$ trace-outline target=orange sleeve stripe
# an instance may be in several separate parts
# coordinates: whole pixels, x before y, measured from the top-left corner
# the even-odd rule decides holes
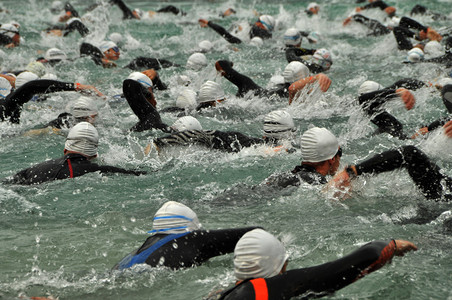
[[[259,279],[254,279],[250,281],[252,284],[254,288],[255,294],[255,300],[268,300],[268,290],[266,282],[264,278],[257,278]]]

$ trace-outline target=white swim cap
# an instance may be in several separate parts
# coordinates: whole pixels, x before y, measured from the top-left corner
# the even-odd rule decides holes
[[[358,94],[360,95],[372,92],[383,89],[383,86],[378,83],[374,81],[364,81],[360,86],[358,89]]]
[[[312,2],[308,4],[307,9],[308,10],[316,8],[320,8],[319,4],[316,3],[316,2]]]
[[[206,81],[201,87],[199,93],[198,102],[201,103],[213,101],[223,100],[225,97],[224,92],[222,88],[218,83],[211,81]]]
[[[207,60],[206,56],[202,53],[194,53],[188,58],[186,66],[187,68],[198,71],[207,66]]]
[[[278,138],[276,139],[286,138],[290,137],[292,132],[296,131],[295,125],[291,116],[287,111],[281,110],[277,110],[269,113],[265,116],[264,120],[264,124],[263,128],[264,136],[271,138]]]
[[[442,45],[437,41],[430,41],[426,43],[424,47],[424,53],[429,55],[432,56],[439,56],[444,53],[444,49]]]
[[[61,50],[57,48],[51,48],[47,50],[45,55],[44,57],[45,59],[50,61],[53,60],[66,60],[67,58],[66,54]]]
[[[298,61],[292,61],[287,65],[282,74],[286,83],[292,83],[301,79],[309,76],[309,70],[307,66],[302,63]]]
[[[152,229],[149,233],[154,233],[175,234],[179,233],[190,232],[199,229],[201,225],[195,212],[188,207],[178,202],[172,201],[168,201],[157,211],[154,217]]]
[[[315,63],[323,67],[324,70],[328,70],[333,62],[332,59],[331,53],[326,49],[325,48],[321,48],[321,49],[316,50],[313,56],[313,59]]]
[[[437,81],[437,84],[441,86],[441,87],[447,85],[451,85],[452,83],[452,78],[448,77],[444,78],[442,78]]]
[[[408,51],[407,56],[405,61],[408,62],[418,62],[424,59],[424,53],[422,49],[415,47]]]
[[[204,40],[198,43],[198,47],[203,51],[206,52],[210,51],[213,47],[213,45],[210,41],[206,40]]]
[[[301,152],[303,161],[308,162],[321,162],[333,158],[337,154],[339,146],[338,141],[334,135],[330,131],[325,128],[314,127],[309,129],[302,135],[301,142]]]
[[[195,118],[191,116],[185,116],[178,119],[172,124],[171,128],[178,131],[195,130],[203,130],[202,126],[199,121]]]
[[[97,130],[93,125],[87,122],[80,122],[73,127],[69,132],[65,144],[65,149],[69,151],[73,151],[82,154],[86,156],[93,156],[97,155],[98,144],[99,138]]]
[[[263,15],[259,17],[259,20],[265,28],[269,31],[273,31],[274,28],[276,24],[275,20],[272,16],[268,15]]]
[[[294,46],[300,44],[301,44],[302,38],[301,34],[299,30],[295,28],[288,28],[284,34],[284,42],[286,46]]]
[[[88,117],[93,115],[97,115],[98,113],[97,107],[92,99],[85,96],[81,96],[76,100],[75,101],[72,108],[72,115],[76,118],[81,118]]]
[[[99,46],[99,48],[101,51],[103,53],[109,50],[110,49],[117,47],[116,43],[115,43],[112,41],[106,41],[102,42]]]
[[[117,32],[114,32],[112,33],[107,37],[116,44],[118,44],[122,43],[123,39],[123,36],[121,34]]]
[[[152,87],[153,83],[151,79],[146,75],[140,72],[134,72],[130,74],[127,79],[131,79],[136,81],[146,88]]]
[[[39,77],[43,76],[46,72],[45,66],[40,62],[36,61],[30,63],[26,66],[25,70],[31,72],[35,74]]]
[[[177,97],[176,100],[176,106],[180,108],[193,108],[195,107],[197,103],[196,96],[196,92],[191,89],[187,88],[184,88]]]
[[[250,41],[250,45],[252,45],[258,47],[263,45],[263,43],[264,43],[262,38],[255,36],[257,37],[253,37]]]
[[[4,98],[9,94],[10,94],[12,87],[10,83],[6,78],[2,77],[0,77],[0,99]]]
[[[177,77],[177,81],[178,85],[181,85],[186,86],[190,85],[191,81],[189,77],[185,75],[180,75]]]
[[[399,26],[399,25],[401,18],[396,16],[393,16],[390,20],[387,25],[388,27],[393,28]]]
[[[57,75],[56,75],[52,73],[48,73],[44,74],[41,78],[41,79],[56,80],[58,79]]]
[[[143,18],[144,14],[144,13],[141,9],[137,8],[136,8],[132,11],[134,12],[138,15],[140,19]]]
[[[275,237],[271,234],[262,229],[255,229],[244,234],[237,243],[234,250],[234,272],[237,280],[244,280],[252,278],[267,278],[275,276],[279,274],[283,267],[287,257],[284,245]]]
[[[320,34],[319,34],[316,32],[312,31],[308,34],[307,39],[312,43],[317,43],[321,38]]]
[[[13,38],[15,34],[19,34],[19,31],[17,27],[12,24],[8,24],[10,23],[6,24],[2,24],[0,27],[0,34],[6,35],[7,36],[11,38]]]
[[[64,6],[62,2],[60,1],[53,1],[51,5],[51,11],[55,13],[62,11],[64,8]]]
[[[15,86],[16,89],[20,88],[21,86],[30,81],[36,80],[39,79],[38,75],[37,75],[34,73],[27,71],[23,71],[25,72],[22,72],[16,77]]]
[[[77,21],[81,23],[82,23],[81,19],[77,17],[73,17],[71,18],[66,22],[66,26],[68,26],[74,22]]]

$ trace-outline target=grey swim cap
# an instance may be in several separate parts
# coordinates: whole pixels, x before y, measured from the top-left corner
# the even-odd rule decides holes
[[[86,156],[93,156],[97,155],[98,145],[99,138],[97,130],[94,126],[87,122],[80,122],[73,127],[69,132],[65,144],[65,149],[69,151],[73,151],[82,154]]]
[[[301,152],[303,161],[308,162],[321,162],[333,158],[336,154],[338,152],[339,144],[336,138],[329,130],[325,128],[314,127],[307,130],[303,135],[301,139]]]
[[[195,212],[185,205],[178,202],[172,201],[168,201],[157,211],[154,217],[153,222],[153,230],[149,231],[149,233],[155,233],[174,234],[188,232],[193,231],[199,229],[201,225]]]

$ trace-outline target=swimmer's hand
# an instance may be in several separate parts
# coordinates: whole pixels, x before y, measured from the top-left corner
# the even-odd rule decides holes
[[[357,176],[356,166],[352,165],[347,167],[343,171],[339,172],[329,181],[327,185],[327,189],[333,188],[338,190],[333,196],[342,200],[350,198],[351,184],[351,180]]]
[[[113,62],[107,59],[103,58],[101,59],[102,61],[102,66],[105,68],[110,68],[117,67],[117,65]]]
[[[396,90],[396,92],[402,100],[404,103],[407,110],[411,110],[414,107],[416,100],[413,94],[408,90],[403,88],[400,88]]]
[[[420,135],[424,135],[428,133],[429,132],[428,127],[423,127],[419,129],[416,133],[411,136],[411,139],[415,139],[416,138]]]
[[[447,137],[452,138],[452,120],[450,121],[449,121],[442,127],[445,129],[445,133]]]
[[[220,60],[216,62],[215,65],[216,70],[223,76],[226,74],[224,70],[225,66],[226,67],[232,68],[233,67],[233,63],[227,60]]]
[[[228,8],[228,9],[219,15],[222,17],[224,17],[229,16],[236,13],[237,12],[233,9],[231,8]]]
[[[92,85],[88,85],[80,84],[79,83],[74,86],[76,86],[75,90],[84,93],[88,94],[93,95],[93,94],[99,97],[105,98],[105,95],[99,91],[93,86]]]
[[[410,251],[415,251],[418,249],[416,245],[408,241],[404,240],[394,240],[396,245],[396,247],[394,255],[397,256],[404,256],[404,254]]]
[[[199,19],[198,22],[200,26],[204,28],[208,26],[208,20],[203,19]]]
[[[347,26],[352,20],[352,17],[347,17],[343,22],[343,26]]]
[[[315,76],[315,77],[318,82],[320,87],[322,91],[322,92],[326,92],[329,88],[331,84],[332,81],[331,80],[327,75],[321,73]]]

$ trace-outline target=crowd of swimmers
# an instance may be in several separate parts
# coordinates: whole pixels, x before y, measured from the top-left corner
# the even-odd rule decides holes
[[[167,59],[139,56],[123,67],[133,70],[122,82],[122,94],[116,96],[126,100],[138,121],[129,131],[159,130],[164,133],[143,147],[145,155],[154,149],[159,152],[169,147],[182,147],[195,144],[218,151],[239,152],[244,148],[263,145],[276,151],[301,152],[301,163],[286,172],[268,175],[261,185],[279,189],[302,184],[323,185],[341,199],[351,197],[351,185],[354,179],[365,174],[377,174],[403,168],[426,199],[452,201],[452,178],[444,174],[439,166],[416,146],[408,145],[396,147],[350,165],[340,168],[343,149],[334,134],[328,128],[312,127],[303,133],[299,142],[295,137],[296,126],[288,109],[302,93],[327,92],[332,82],[328,74],[333,65],[333,56],[327,48],[306,48],[301,46],[303,39],[314,47],[320,38],[316,32],[291,27],[286,30],[283,37],[285,47],[281,56],[287,60],[280,81],[271,88],[261,87],[250,77],[238,71],[238,66],[225,58],[214,63],[217,74],[237,87],[236,97],[258,97],[282,100],[283,108],[266,113],[263,122],[263,136],[251,136],[241,132],[205,129],[193,115],[201,111],[219,108],[227,99],[223,87],[214,80],[204,80],[197,90],[193,83],[208,64],[205,53],[213,47],[209,41],[203,41],[199,50],[188,57],[185,72],[181,72],[178,81],[180,91],[173,106],[157,110],[158,92],[172,87],[162,81],[157,71],[182,66]],[[390,262],[392,258],[418,248],[409,241],[397,239],[370,242],[341,258],[324,264],[303,268],[288,269],[288,258],[283,244],[273,235],[259,226],[215,230],[202,228],[195,212],[181,202],[167,201],[155,214],[149,238],[138,248],[123,258],[113,269],[124,270],[139,264],[177,269],[197,266],[218,255],[234,253],[235,284],[227,290],[212,292],[206,299],[288,299],[301,295],[305,298],[325,296],[350,284]],[[447,20],[447,16],[417,4],[408,16],[398,16],[396,8],[380,0],[375,0],[356,8],[343,22],[343,27],[356,23],[366,27],[370,36],[393,35],[400,51],[406,51],[406,63],[434,63],[444,70],[445,75],[434,83],[411,78],[400,79],[387,88],[372,80],[364,81],[357,92],[357,102],[376,127],[376,133],[385,133],[402,140],[413,139],[439,129],[448,137],[452,137],[452,79],[447,74],[447,68],[452,67],[452,28],[437,30],[416,20],[416,16],[423,14],[435,20]],[[96,101],[108,98],[93,85],[61,81],[47,70],[58,64],[78,57],[69,58],[63,50],[51,48],[20,70],[2,70],[0,77],[0,121],[18,124],[25,104],[36,97],[43,101],[54,92],[77,92],[83,94],[51,121],[23,134],[34,135],[59,132],[66,135],[61,157],[45,161],[23,170],[15,170],[16,174],[4,179],[3,184],[31,185],[81,176],[92,172],[129,174],[134,176],[147,175],[147,170],[129,170],[92,162],[98,155],[99,136],[96,126],[98,111]],[[394,99],[402,101],[407,110],[413,109],[416,101],[413,91],[422,88],[436,88],[449,114],[429,124],[420,124],[417,133],[407,133],[399,120],[384,109],[384,104]],[[272,15],[258,14],[252,24],[244,28],[240,26],[227,30],[216,21],[199,18],[199,30],[212,30],[229,43],[235,45],[246,43],[261,46],[264,40],[274,39],[273,32],[278,23]],[[45,34],[63,37],[76,32],[85,38],[92,31],[72,4],[53,1],[52,9],[59,21],[43,29]],[[115,68],[120,55],[121,34],[114,33],[107,40],[92,42],[85,41],[78,46],[81,57],[89,57],[95,64],[104,68]],[[98,3],[86,9],[120,9],[124,19],[151,19],[157,14],[187,15],[185,11],[170,5],[151,12],[131,8],[122,0],[113,0],[107,4]],[[19,23],[11,20],[0,25],[0,45],[11,52],[24,41],[19,32],[24,30]],[[177,111],[179,118],[171,126],[163,122],[160,114]],[[302,11],[308,16],[318,15],[321,8],[319,4],[311,3]],[[371,19],[364,12],[378,8],[387,16],[382,20]],[[231,8],[219,14],[223,19],[237,12]],[[428,60],[423,56],[428,53],[437,55]]]

